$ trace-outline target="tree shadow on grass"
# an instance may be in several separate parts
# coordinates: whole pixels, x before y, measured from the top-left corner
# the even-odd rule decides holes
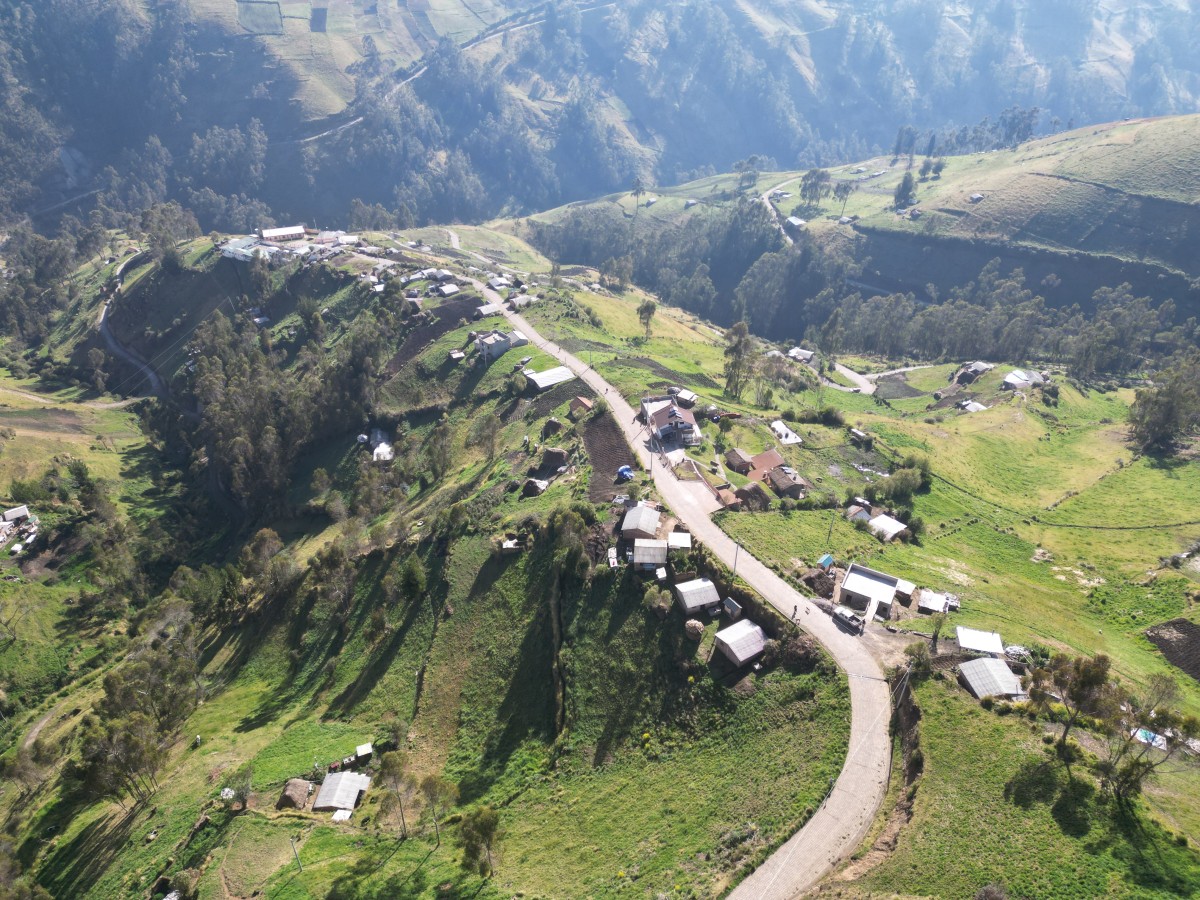
[[[1107,851],[1124,865],[1129,880],[1141,887],[1160,891],[1175,896],[1200,896],[1200,857],[1192,847],[1178,845],[1156,822],[1144,820],[1136,807],[1115,804],[1110,805],[1106,829],[1099,830],[1099,836],[1085,847],[1089,853],[1098,854]]]
[[[548,607],[542,605],[529,623],[508,682],[508,688],[496,714],[497,725],[483,742],[480,765],[475,771],[464,775],[459,784],[460,796],[463,804],[468,804],[484,794],[503,774],[511,757],[526,740],[533,738],[547,743],[553,739],[555,708],[553,678],[553,649]]]
[[[56,897],[78,897],[95,884],[127,845],[137,816],[137,808],[124,812],[113,813],[89,824],[72,840],[58,846],[39,867],[40,881]]]
[[[1028,809],[1038,803],[1050,803],[1058,793],[1061,784],[1060,771],[1053,763],[1043,760],[1030,759],[1025,761],[1017,772],[1004,787],[1004,798],[1023,809]]]
[[[1092,784],[1080,779],[1070,778],[1067,784],[1063,786],[1051,808],[1051,814],[1061,831],[1066,835],[1076,838],[1082,838],[1090,832],[1093,822],[1094,802],[1096,790]]]

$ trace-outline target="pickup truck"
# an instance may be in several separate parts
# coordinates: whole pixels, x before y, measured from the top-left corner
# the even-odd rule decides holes
[[[852,610],[843,606],[837,606],[833,612],[833,617],[836,622],[852,630],[860,633],[865,630],[865,622],[863,618],[858,615]]]

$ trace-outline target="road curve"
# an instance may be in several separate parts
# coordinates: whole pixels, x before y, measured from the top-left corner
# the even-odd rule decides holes
[[[545,340],[523,316],[506,310],[505,316],[537,346],[558,359],[606,401],[644,467],[650,468],[657,490],[678,518],[688,526],[692,535],[786,617],[795,619],[822,644],[849,678],[852,712],[848,755],[831,793],[812,819],[729,894],[730,900],[788,900],[814,886],[833,866],[857,849],[871,825],[886,791],[891,762],[890,720],[891,694],[879,665],[859,639],[839,628],[826,614],[748,552],[744,551],[710,519],[715,505],[710,493],[692,482],[682,482],[660,464],[655,465],[634,408],[593,369],[552,342]],[[500,295],[477,282],[472,282],[492,303],[502,303]]]

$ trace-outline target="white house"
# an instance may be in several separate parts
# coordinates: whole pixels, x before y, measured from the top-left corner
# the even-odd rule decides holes
[[[730,626],[718,632],[715,637],[715,645],[730,662],[739,667],[749,663],[760,655],[765,648],[766,636],[761,627],[748,619],[741,619]]]
[[[890,617],[891,607],[896,594],[899,581],[896,577],[852,562],[841,584],[841,604],[865,610],[871,619],[881,606],[886,607],[882,614],[885,618]]]
[[[684,614],[690,616],[704,610],[715,610],[720,608],[721,602],[715,584],[705,577],[674,585],[677,599]]]
[[[475,340],[475,345],[485,362],[490,362],[502,355],[510,349],[528,344],[528,339],[521,331],[515,330],[507,334],[496,330],[480,333]]]
[[[907,528],[906,524],[886,514],[881,514],[872,518],[868,522],[868,526],[872,532],[882,540],[888,542],[893,540]]]

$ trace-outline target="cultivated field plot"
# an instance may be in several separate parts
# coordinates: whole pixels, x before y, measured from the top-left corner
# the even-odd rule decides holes
[[[1200,625],[1181,618],[1168,621],[1147,630],[1146,635],[1162,652],[1169,662],[1181,669],[1193,678],[1200,680]]]
[[[589,499],[593,502],[607,502],[623,489],[615,483],[615,474],[622,465],[634,465],[634,456],[621,430],[609,412],[590,418],[583,426],[583,437],[588,456],[593,470],[589,487]]]
[[[282,35],[284,30],[280,4],[271,0],[238,0],[238,22],[241,27],[254,34],[263,35]]]

